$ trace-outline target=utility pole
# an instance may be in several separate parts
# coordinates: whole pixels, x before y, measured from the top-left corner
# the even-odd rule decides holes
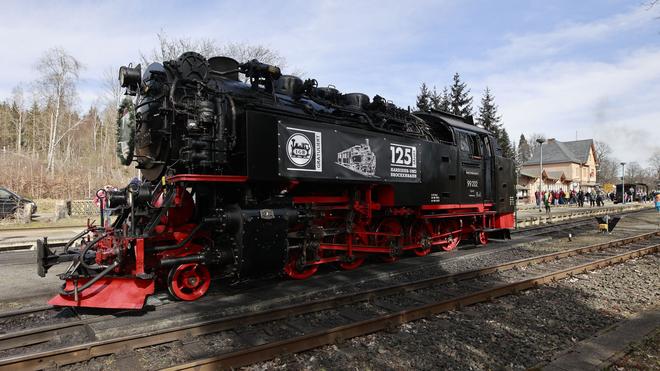
[[[626,193],[625,186],[625,162],[621,162],[622,170],[622,203],[625,204],[625,198]]]
[[[545,139],[543,138],[539,138],[536,140],[538,144],[539,142],[540,148],[540,164],[539,185],[539,195],[540,199],[539,206],[539,212],[541,212],[541,203],[543,203],[542,184],[543,180],[542,176],[543,170],[543,152],[542,146],[545,141]]]

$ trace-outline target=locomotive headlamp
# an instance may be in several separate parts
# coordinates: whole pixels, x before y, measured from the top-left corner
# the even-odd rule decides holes
[[[239,65],[239,69],[248,77],[255,78],[270,78],[274,80],[278,79],[282,75],[279,67],[259,62],[258,60],[254,59],[243,64]]]
[[[120,67],[119,72],[119,79],[121,87],[125,88],[136,89],[139,85],[141,81],[141,65],[138,65],[134,67],[130,66],[124,66]]]

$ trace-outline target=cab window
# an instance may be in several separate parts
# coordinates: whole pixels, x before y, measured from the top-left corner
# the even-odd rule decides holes
[[[442,122],[436,121],[431,127],[431,131],[433,135],[437,140],[448,143],[453,143],[454,139],[451,129],[447,125]]]
[[[481,156],[480,143],[477,136],[465,133],[461,133],[460,138],[460,149],[465,153],[473,157],[477,157]]]

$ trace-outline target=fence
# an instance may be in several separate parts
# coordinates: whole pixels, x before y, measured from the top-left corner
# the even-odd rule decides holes
[[[68,203],[68,211],[69,215],[74,216],[93,216],[99,214],[99,207],[91,200],[73,200]]]

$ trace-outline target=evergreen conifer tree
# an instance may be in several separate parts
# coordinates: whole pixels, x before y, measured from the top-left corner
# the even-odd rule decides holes
[[[502,126],[500,126],[498,131],[498,135],[497,139],[499,144],[502,149],[502,155],[507,158],[515,158],[515,152],[506,129]]]
[[[473,98],[469,95],[470,91],[466,83],[462,82],[458,73],[455,73],[453,77],[453,83],[451,87],[450,100],[450,107],[451,113],[464,117],[472,115],[472,104]]]
[[[438,111],[439,110],[446,112],[450,112],[450,95],[448,90],[446,86],[445,86],[442,93],[440,97],[440,102],[438,107]]]
[[[430,99],[431,95],[431,94],[428,88],[425,83],[422,83],[421,87],[420,88],[420,92],[417,96],[416,107],[421,111],[428,111],[431,107]]]
[[[501,117],[497,112],[498,107],[494,103],[494,97],[487,86],[481,101],[481,105],[478,110],[478,116],[476,119],[477,126],[478,125],[494,134],[502,150],[503,156],[510,158],[515,158],[515,152],[506,129],[501,125]]]
[[[478,116],[476,119],[477,124],[486,130],[496,134],[500,126],[501,116],[498,115],[497,112],[498,107],[493,103],[494,99],[493,95],[491,93],[490,89],[486,87],[484,94],[481,100],[481,105],[478,110]]]
[[[430,94],[429,98],[430,108],[431,108],[435,110],[439,110],[439,109],[441,102],[441,96],[437,91],[436,87],[434,85],[433,89]]]

